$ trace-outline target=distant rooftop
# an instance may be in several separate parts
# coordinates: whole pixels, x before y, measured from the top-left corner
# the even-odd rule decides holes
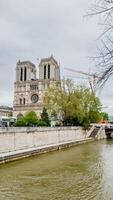
[[[22,65],[29,64],[35,67],[35,65],[30,61],[20,61],[20,59],[17,63],[17,65]]]
[[[9,111],[13,111],[13,108],[12,107],[4,106],[0,106],[0,110]]]

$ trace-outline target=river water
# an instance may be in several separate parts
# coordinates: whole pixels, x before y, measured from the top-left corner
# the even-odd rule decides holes
[[[76,146],[72,148],[63,150],[61,151],[53,152],[14,162],[3,165],[0,166],[0,200],[91,200],[113,200],[113,140],[105,141],[93,142]]]

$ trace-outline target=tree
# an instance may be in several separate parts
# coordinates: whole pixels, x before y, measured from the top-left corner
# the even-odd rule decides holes
[[[98,63],[97,65],[100,69],[100,77],[98,81],[98,84],[101,86],[103,86],[106,82],[113,74],[113,0],[97,0],[94,2],[96,3],[92,5],[89,15],[92,16],[97,15],[101,16],[101,20],[100,23],[103,28],[103,31],[100,37],[101,41],[101,45],[102,44],[99,48],[98,56],[94,58],[96,58],[98,59]]]
[[[73,108],[72,107],[72,101],[69,100],[73,98],[72,96],[74,89],[74,85],[71,80],[67,79],[68,80],[63,80],[61,86],[54,86],[48,89],[48,90],[45,94],[44,100],[47,107],[50,113],[53,113],[53,111],[57,113],[58,115],[62,115],[63,117],[62,121],[63,120],[64,121],[69,118],[71,118]]]
[[[101,118],[101,104],[99,98],[95,96],[95,94],[91,92],[88,88],[82,87],[80,86],[78,89],[77,93],[79,93],[79,103],[81,110],[82,116],[80,113],[81,118],[81,122],[80,120],[82,126],[86,129],[90,126],[90,123],[95,123],[99,122],[99,121]],[[75,91],[75,95],[77,95],[76,93]],[[79,114],[78,112],[77,114]]]
[[[28,112],[25,116],[21,116],[18,120],[17,119],[16,126],[36,126],[38,122],[38,118],[35,112],[34,111],[30,111],[32,112]]]
[[[50,126],[50,121],[49,116],[47,112],[47,110],[44,106],[42,113],[41,114],[41,119],[44,123],[45,121],[46,126]]]
[[[33,111],[31,111],[27,113],[24,118],[25,122],[27,126],[36,126],[38,121],[38,118],[35,112]]]
[[[23,116],[19,118],[18,118],[15,124],[13,125],[17,127],[22,127],[26,126],[26,122],[24,117]]]
[[[55,86],[48,89],[48,90],[45,94],[44,100],[47,107],[50,113],[54,110],[62,121],[64,125],[84,125],[86,122],[88,125],[92,122],[96,122],[99,120],[100,116],[100,110],[101,104],[98,98],[87,88],[83,86],[75,86],[75,85],[72,80],[68,79],[67,80],[63,80],[61,86],[59,87],[55,87]]]
[[[101,113],[102,119],[103,120],[107,120],[108,121],[109,120],[109,116],[108,113],[104,112]]]

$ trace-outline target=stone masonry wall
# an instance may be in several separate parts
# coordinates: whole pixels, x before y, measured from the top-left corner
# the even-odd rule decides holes
[[[88,133],[81,129],[83,128],[79,127],[72,127],[48,128],[41,128],[37,127],[27,128],[19,127],[21,128],[0,128],[0,153],[7,152],[9,152],[19,150],[32,148],[37,147],[43,147],[47,145],[58,144],[72,142],[80,141],[85,139],[88,138]]]

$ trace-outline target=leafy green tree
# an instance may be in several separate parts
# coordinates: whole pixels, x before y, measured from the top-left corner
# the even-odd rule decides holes
[[[16,123],[16,126],[36,126],[38,122],[38,118],[35,112],[33,111],[29,112],[26,114],[26,115],[19,118]]]
[[[90,123],[95,122],[97,122],[100,118],[100,112],[101,104],[99,98],[96,97],[94,93],[93,93],[87,88],[83,86],[75,86],[75,84],[69,79],[65,80],[64,79],[61,85],[62,86],[55,87],[55,86],[48,89],[48,90],[45,94],[44,100],[47,107],[50,112],[51,112],[54,110],[57,114],[61,116],[62,123],[65,125],[82,125],[88,127]]]
[[[24,118],[25,122],[27,126],[36,126],[38,121],[38,118],[35,112],[33,111],[31,111],[27,113]]]
[[[68,79],[63,81],[61,86],[55,87],[57,86],[50,87],[46,93],[45,92],[45,96],[44,98],[45,104],[50,113],[54,112],[53,111],[57,113],[58,114],[63,114],[64,118],[68,113],[68,115],[71,114],[70,111],[70,105],[72,108],[72,102],[70,101],[72,94],[73,90],[73,86],[74,86],[71,80]]]
[[[42,112],[41,115],[42,124],[47,124],[46,125],[46,126],[50,126],[50,121],[49,116],[47,112],[47,109],[44,107]],[[43,122],[44,122],[45,123],[43,123]]]
[[[109,120],[109,117],[108,113],[104,112],[101,112],[102,120]]]
[[[46,122],[41,119],[39,119],[37,123],[37,126],[41,127],[45,127],[49,126]]]
[[[26,126],[26,122],[24,116],[23,116],[19,118],[18,118],[14,126],[19,127],[21,127],[24,126],[22,127]]]
[[[57,114],[55,110],[53,110],[51,114],[51,117],[55,117],[53,118],[57,119]]]

